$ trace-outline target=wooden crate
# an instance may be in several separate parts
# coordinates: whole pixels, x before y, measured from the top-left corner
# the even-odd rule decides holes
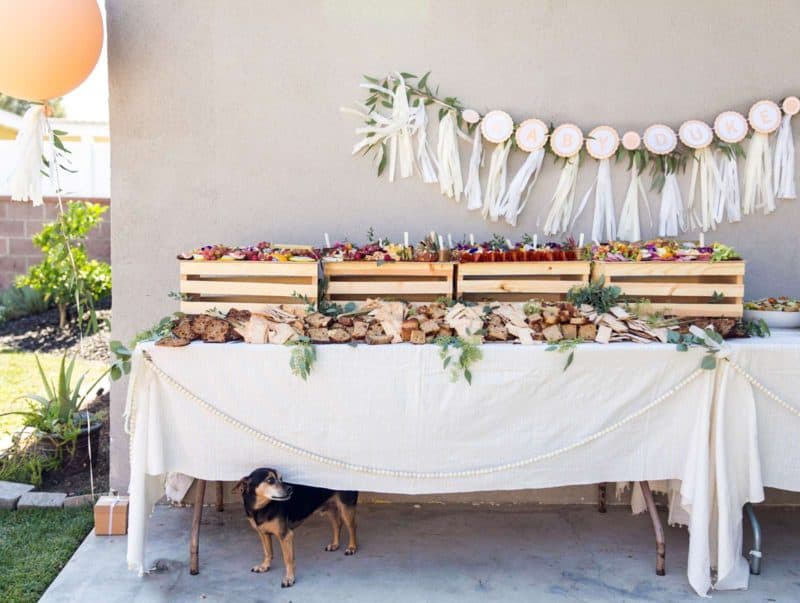
[[[344,261],[342,262],[323,262],[323,273],[327,281],[326,299],[339,302],[363,301],[370,297],[391,298],[407,301],[429,302],[441,297],[452,298],[453,292],[454,264],[450,262],[390,262],[380,263],[372,261]]]
[[[599,262],[594,263],[592,271],[593,281],[604,275],[606,284],[619,286],[627,300],[633,301],[648,298],[656,311],[675,316],[742,317],[743,309],[745,263],[741,261],[709,262],[694,261],[690,262]],[[715,293],[722,294],[722,298],[712,303]]]
[[[462,263],[457,266],[456,297],[471,301],[491,300],[504,301],[525,301],[533,298],[554,301],[563,301],[570,288],[588,283],[590,272],[590,263],[586,261],[526,262],[506,262]]]
[[[303,304],[292,294],[305,295],[314,303],[318,294],[318,262],[203,261],[180,261],[180,292],[189,298],[181,301],[180,310],[187,313],[201,313],[213,307],[224,312],[231,308],[261,311],[267,304]]]

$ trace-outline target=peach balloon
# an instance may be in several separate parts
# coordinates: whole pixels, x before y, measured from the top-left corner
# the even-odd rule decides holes
[[[87,78],[97,63],[103,45],[103,21],[96,0],[0,0],[0,92],[16,98],[32,101],[43,101],[59,97],[73,90]]]

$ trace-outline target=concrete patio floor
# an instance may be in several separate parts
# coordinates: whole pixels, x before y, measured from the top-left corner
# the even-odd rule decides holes
[[[297,584],[291,589],[280,589],[283,565],[278,546],[272,568],[267,574],[253,574],[248,569],[262,559],[259,541],[244,519],[241,507],[230,506],[222,513],[206,507],[200,542],[200,575],[191,577],[188,572],[188,543],[191,509],[159,506],[151,519],[147,558],[159,568],[142,579],[125,569],[126,538],[89,536],[41,600],[46,603],[73,601],[81,602],[286,601],[306,602],[483,601],[659,601],[699,601],[685,579],[688,537],[685,529],[667,528],[667,576],[654,575],[655,549],[650,521],[645,515],[632,517],[626,509],[612,508],[603,516],[590,507],[473,506],[393,504],[359,507],[359,553],[352,557],[322,551],[329,538],[328,521],[316,515],[296,531]],[[750,591],[714,593],[715,600],[727,602],[787,602],[800,600],[800,510],[759,509],[766,544],[761,576],[752,576]]]

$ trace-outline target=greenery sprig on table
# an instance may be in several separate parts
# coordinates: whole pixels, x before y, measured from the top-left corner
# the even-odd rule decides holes
[[[579,344],[584,343],[584,339],[579,337],[572,339],[563,339],[556,343],[548,345],[545,349],[547,351],[556,351],[560,353],[567,353],[567,358],[563,370],[566,371],[573,362],[574,358],[575,350]]]
[[[315,348],[309,337],[301,336],[296,339],[288,342],[285,345],[292,347],[290,358],[290,367],[294,375],[306,380],[310,374],[317,357]]]
[[[574,287],[569,290],[567,294],[567,300],[577,306],[585,304],[593,306],[598,313],[605,313],[618,304],[620,297],[622,293],[620,288],[616,286],[605,286],[605,279],[602,275],[598,280],[589,283],[582,287]]]
[[[450,369],[451,381],[456,382],[461,373],[470,386],[472,382],[472,376],[471,367],[478,361],[482,359],[482,353],[478,344],[471,340],[456,336],[441,336],[434,339],[434,344],[440,347],[440,356],[445,370]]]

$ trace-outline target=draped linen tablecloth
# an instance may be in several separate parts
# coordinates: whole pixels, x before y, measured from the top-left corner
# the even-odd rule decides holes
[[[681,504],[690,517],[689,582],[700,595],[711,589],[710,566],[718,567],[718,589],[747,587],[747,565],[741,554],[741,503],[763,499],[752,385],[723,360],[715,371],[700,370],[701,349],[679,354],[672,345],[642,344],[580,345],[572,365],[564,371],[565,355],[539,347],[489,343],[481,347],[483,358],[474,367],[471,387],[462,379],[452,382],[435,346],[317,346],[318,359],[307,382],[290,374],[288,346],[194,343],[184,348],[164,348],[145,343],[135,350],[126,413],[131,435],[131,465],[128,566],[143,572],[147,516],[164,491],[165,474],[177,471],[206,480],[237,480],[257,466],[276,466],[288,481],[332,488],[411,494],[554,487],[565,485],[648,480],[681,480]],[[784,347],[800,355],[800,336],[760,345],[732,345],[732,357],[747,370],[759,371],[762,350],[771,350],[786,374],[800,385],[800,364],[782,361]],[[789,466],[774,470],[774,485],[785,487],[799,480]],[[764,429],[788,429],[773,407]]]

